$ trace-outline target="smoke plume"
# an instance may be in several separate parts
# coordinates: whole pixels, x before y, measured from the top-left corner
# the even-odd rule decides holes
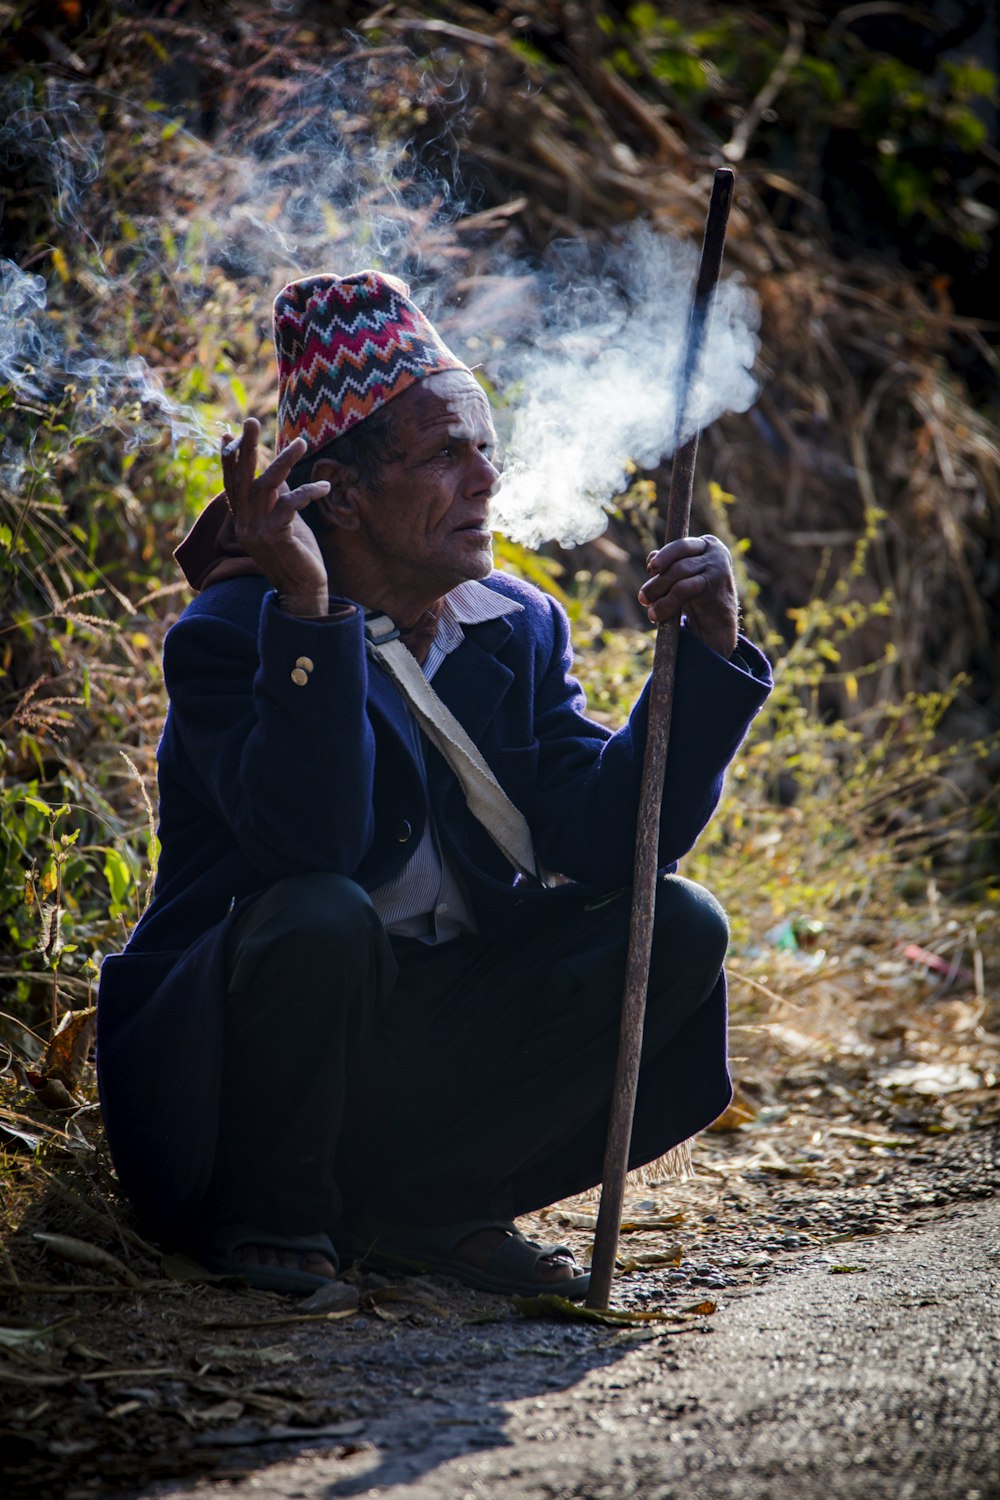
[[[503,360],[506,378],[522,391],[511,420],[503,485],[494,507],[494,524],[513,539],[532,547],[549,538],[568,546],[588,540],[605,528],[607,502],[624,488],[628,462],[651,468],[683,441],[727,411],[746,411],[758,393],[752,369],[757,350],[755,298],[737,277],[723,283],[716,296],[710,330],[684,414],[677,412],[679,380],[697,265],[694,247],[657,235],[641,224],[629,233],[602,276],[548,285],[537,302],[547,310],[535,339],[519,339]]]
[[[8,97],[7,123],[0,129],[0,160],[21,160],[51,198],[54,218],[69,226],[86,252],[88,298],[118,316],[128,280],[150,276],[167,288],[188,325],[257,327],[260,342],[241,346],[242,357],[267,368],[271,299],[285,281],[323,270],[344,274],[370,266],[401,273],[457,352],[482,371],[502,400],[497,419],[506,452],[506,474],[493,511],[496,528],[530,546],[553,537],[568,545],[593,537],[605,525],[608,503],[625,485],[628,465],[653,466],[692,431],[754,402],[757,312],[752,296],[736,276],[721,284],[700,370],[678,431],[677,386],[696,267],[696,250],[638,225],[599,258],[583,244],[555,246],[544,269],[469,249],[452,227],[465,206],[441,176],[422,170],[409,147],[379,143],[366,134],[367,64],[362,54],[297,89],[292,107],[261,122],[250,113],[209,144],[168,118],[151,139],[165,154],[157,176],[162,215],[131,218],[128,255],[115,262],[96,237],[110,232],[92,209],[106,148],[84,85],[65,84],[39,108],[25,91]],[[221,428],[234,420],[230,385],[260,389],[259,370],[235,368],[232,383],[210,370],[196,405],[170,392],[170,363],[154,371],[113,318],[73,318],[77,284],[64,274],[58,284],[8,261],[0,263],[0,376],[22,402],[72,399],[74,434],[111,424],[132,448],[163,438],[214,451]],[[436,142],[438,159],[454,157],[453,141]],[[252,410],[268,428],[274,411],[258,408]]]

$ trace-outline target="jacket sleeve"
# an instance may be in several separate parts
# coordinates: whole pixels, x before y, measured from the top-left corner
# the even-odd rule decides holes
[[[550,601],[553,628],[551,657],[537,682],[535,724],[540,749],[537,794],[530,816],[538,855],[544,865],[588,884],[629,884],[632,878],[636,822],[648,723],[648,681],[625,726],[612,735],[586,718],[583,693],[571,673],[572,654],[566,617],[555,601]],[[772,679],[766,658],[742,636],[732,659],[726,661],[682,626],[660,826],[659,867],[671,865],[691,849],[719,802],[726,770],[770,690]]]
[[[185,615],[167,635],[163,667],[171,703],[164,743],[173,735],[180,743],[180,756],[170,756],[210,815],[221,817],[252,864],[271,880],[307,867],[351,874],[367,851],[373,836],[372,788],[375,771],[375,742],[366,707],[367,671],[361,611],[329,621],[301,620],[282,613],[272,592],[261,603],[257,632],[235,619],[202,610]]]

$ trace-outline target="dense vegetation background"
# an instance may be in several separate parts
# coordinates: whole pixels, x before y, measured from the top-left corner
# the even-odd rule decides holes
[[[522,4],[215,0],[0,0],[0,1134],[3,1288],[17,1309],[0,1330],[13,1436],[11,1483],[111,1487],[205,1462],[190,1432],[236,1420],[246,1398],[236,1361],[231,1401],[194,1412],[189,1289],[137,1232],[105,1158],[92,1067],[93,1000],[101,959],[125,942],[155,879],[155,748],[164,710],[161,637],[187,598],[171,552],[217,485],[220,432],[253,412],[271,432],[276,388],[269,304],[284,281],[312,270],[380,266],[402,273],[481,374],[503,428],[525,399],[509,355],[525,343],[599,370],[601,342],[568,321],[570,308],[637,310],[630,225],[697,244],[714,166],[730,161],[739,176],[726,260],[760,304],[759,400],[702,436],[694,526],[723,535],[737,556],[748,627],[773,657],[779,683],[731,777],[725,803],[684,870],[719,893],[731,913],[734,1108],[694,1150],[703,1172],[682,1191],[711,1227],[775,1220],[770,1183],[783,1183],[785,1223],[837,1231],[856,1184],[858,1224],[877,1222],[863,1185],[913,1143],[997,1122],[997,770],[1000,763],[1000,484],[994,243],[999,209],[995,0],[948,0],[928,7],[695,0],[673,5],[524,0]],[[651,661],[651,637],[634,599],[670,467],[631,468],[607,503],[608,531],[576,549],[497,542],[498,563],[557,593],[569,610],[592,710],[612,724],[624,716]],[[142,1398],[123,1403],[101,1369],[149,1344]],[[255,1397],[278,1420],[316,1421],[312,1406]],[[645,1265],[678,1264],[676,1229]],[[659,323],[634,333],[656,349]]]
[[[505,348],[543,317],[552,288],[591,292],[613,280],[607,255],[637,218],[660,234],[698,240],[712,168],[728,160],[740,174],[726,260],[760,299],[760,399],[748,413],[723,417],[702,439],[695,523],[728,539],[741,570],[748,626],[774,657],[780,683],[732,779],[725,806],[685,870],[713,887],[730,909],[745,1121],[795,1049],[832,1066],[976,1062],[963,1120],[988,1112],[995,952],[1000,487],[994,246],[998,204],[996,5],[868,6],[578,3],[254,4],[247,0],[2,4],[0,295],[0,899],[4,1129],[12,1147],[8,1228],[18,1223],[37,1151],[95,1139],[89,1012],[102,956],[123,944],[156,875],[154,751],[164,708],[159,659],[163,632],[186,601],[171,552],[218,482],[217,437],[248,412],[272,422],[275,388],[269,304],[283,281],[315,269],[382,265],[410,278],[453,340],[475,358],[502,421],[521,393],[503,380]],[[609,505],[608,533],[576,550],[498,542],[498,560],[557,593],[570,610],[593,710],[614,723],[627,711],[650,660],[650,638],[634,599],[666,469],[635,470]],[[921,1107],[954,1122],[956,1103],[923,1092]]]

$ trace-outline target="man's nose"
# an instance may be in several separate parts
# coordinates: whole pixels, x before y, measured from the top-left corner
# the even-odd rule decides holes
[[[500,471],[486,454],[477,450],[473,469],[472,482],[473,493],[483,493],[490,497],[494,495],[499,487]]]

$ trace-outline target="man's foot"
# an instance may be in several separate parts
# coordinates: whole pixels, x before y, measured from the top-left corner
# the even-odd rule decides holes
[[[320,1251],[278,1248],[274,1245],[247,1243],[237,1246],[232,1253],[232,1262],[241,1267],[263,1266],[288,1268],[333,1280],[337,1278],[337,1269],[329,1258]]]
[[[219,1274],[241,1277],[256,1289],[306,1295],[328,1286],[338,1275],[339,1261],[329,1237],[325,1234],[279,1235],[248,1224],[231,1224],[214,1231],[202,1255],[209,1268]]]
[[[476,1230],[459,1241],[453,1248],[454,1258],[481,1269],[486,1267],[499,1248],[513,1237],[511,1231],[491,1226]],[[569,1281],[580,1272],[571,1252],[560,1246],[536,1261],[534,1275],[539,1282],[556,1284],[562,1281]]]
[[[541,1246],[520,1233],[512,1222],[482,1220],[419,1228],[398,1228],[365,1238],[350,1237],[362,1259],[376,1267],[397,1267],[408,1271],[436,1273],[456,1279],[471,1287],[500,1294],[529,1296],[552,1290],[573,1300],[585,1297],[589,1288],[589,1275],[578,1266],[566,1246]]]

